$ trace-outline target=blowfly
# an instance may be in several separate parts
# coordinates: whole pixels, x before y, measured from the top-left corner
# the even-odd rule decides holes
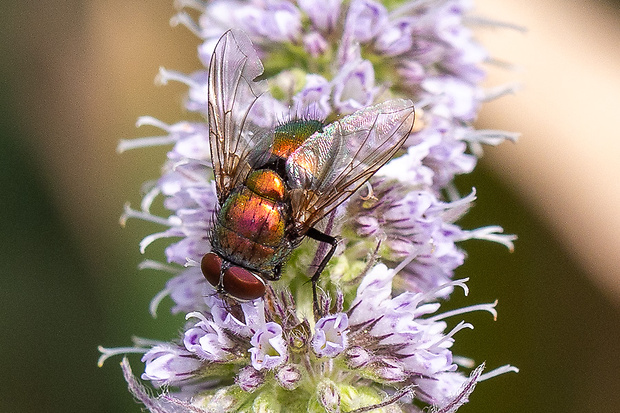
[[[390,100],[359,110],[328,125],[318,120],[294,119],[268,130],[258,127],[255,120],[260,118],[260,98],[266,90],[265,80],[256,80],[263,72],[263,66],[249,38],[243,32],[230,30],[220,38],[214,50],[209,67],[208,86],[208,119],[210,148],[219,207],[214,217],[210,238],[212,250],[201,259],[201,270],[206,279],[221,293],[238,300],[253,300],[266,293],[266,281],[279,280],[286,259],[305,237],[329,244],[329,249],[311,278],[315,313],[318,309],[316,288],[319,277],[336,249],[338,239],[315,228],[317,223],[349,197],[399,150],[411,132],[414,121],[413,102],[406,100]]]

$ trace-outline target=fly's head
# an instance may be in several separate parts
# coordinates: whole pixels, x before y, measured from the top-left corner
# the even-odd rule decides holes
[[[252,300],[262,297],[266,291],[265,283],[262,278],[245,268],[233,264],[223,259],[217,254],[213,252],[209,252],[202,257],[201,264],[201,270],[204,276],[210,284],[216,288],[218,292],[223,293],[241,301]]]

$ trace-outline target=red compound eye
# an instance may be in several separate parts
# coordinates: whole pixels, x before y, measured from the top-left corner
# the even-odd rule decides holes
[[[209,283],[215,287],[219,284],[222,260],[217,254],[211,252],[204,255],[201,261],[201,269],[202,273]]]
[[[224,290],[233,297],[242,300],[252,300],[261,297],[265,294],[266,289],[264,281],[259,277],[253,274],[249,271],[240,267],[231,267],[224,272],[223,281]]]

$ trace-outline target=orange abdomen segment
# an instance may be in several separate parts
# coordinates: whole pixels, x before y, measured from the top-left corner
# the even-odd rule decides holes
[[[257,269],[271,270],[274,258],[280,250],[279,248],[267,246],[261,244],[250,240],[234,231],[220,225],[216,230],[218,243],[218,248],[225,254],[227,259],[234,262],[245,264]]]
[[[256,194],[273,201],[284,201],[286,194],[286,188],[283,179],[275,171],[268,169],[263,169],[261,170],[253,171],[247,178],[245,183],[246,187]]]
[[[242,190],[234,193],[226,200],[219,214],[220,224],[226,228],[251,241],[262,245],[275,247],[280,246],[285,235],[285,218],[283,217],[277,202],[267,199],[256,194],[245,186]]]

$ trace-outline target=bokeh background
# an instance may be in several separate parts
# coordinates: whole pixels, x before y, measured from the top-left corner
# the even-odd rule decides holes
[[[174,336],[182,320],[166,313],[170,302],[163,303],[156,321],[148,313],[148,302],[167,280],[164,274],[135,268],[144,258],[161,259],[165,242],[155,243],[143,258],[137,249],[140,238],[158,229],[147,223],[131,220],[124,230],[117,223],[125,201],[139,204],[141,183],[157,177],[166,149],[133,150],[120,156],[114,152],[119,139],[160,133],[154,129],[133,127],[138,116],[151,115],[171,124],[185,117],[181,104],[185,87],[175,84],[157,88],[153,82],[159,66],[190,73],[200,67],[194,53],[199,41],[185,28],[168,26],[174,10],[171,0],[136,1],[26,1],[4,0],[0,3],[0,344],[0,412],[139,412],[122,379],[118,358],[109,359],[102,368],[97,368],[98,346],[128,346],[132,335],[167,340]],[[480,384],[461,412],[615,412],[620,404],[620,277],[617,262],[620,228],[617,210],[620,200],[620,15],[618,2],[558,0],[479,0],[476,14],[529,27],[527,31],[484,29],[478,34],[497,59],[518,65],[512,72],[491,67],[490,85],[514,80],[525,85],[521,92],[484,106],[478,127],[523,131],[521,142],[487,150],[476,172],[457,181],[464,192],[476,186],[479,201],[461,224],[467,228],[496,224],[519,236],[514,254],[488,242],[469,241],[463,245],[470,257],[456,275],[471,278],[469,298],[456,294],[446,306],[455,307],[499,299],[499,318],[494,323],[487,313],[467,316],[477,329],[458,334],[455,352],[496,367],[510,362],[522,370]],[[129,358],[137,374],[143,369],[138,356]]]

